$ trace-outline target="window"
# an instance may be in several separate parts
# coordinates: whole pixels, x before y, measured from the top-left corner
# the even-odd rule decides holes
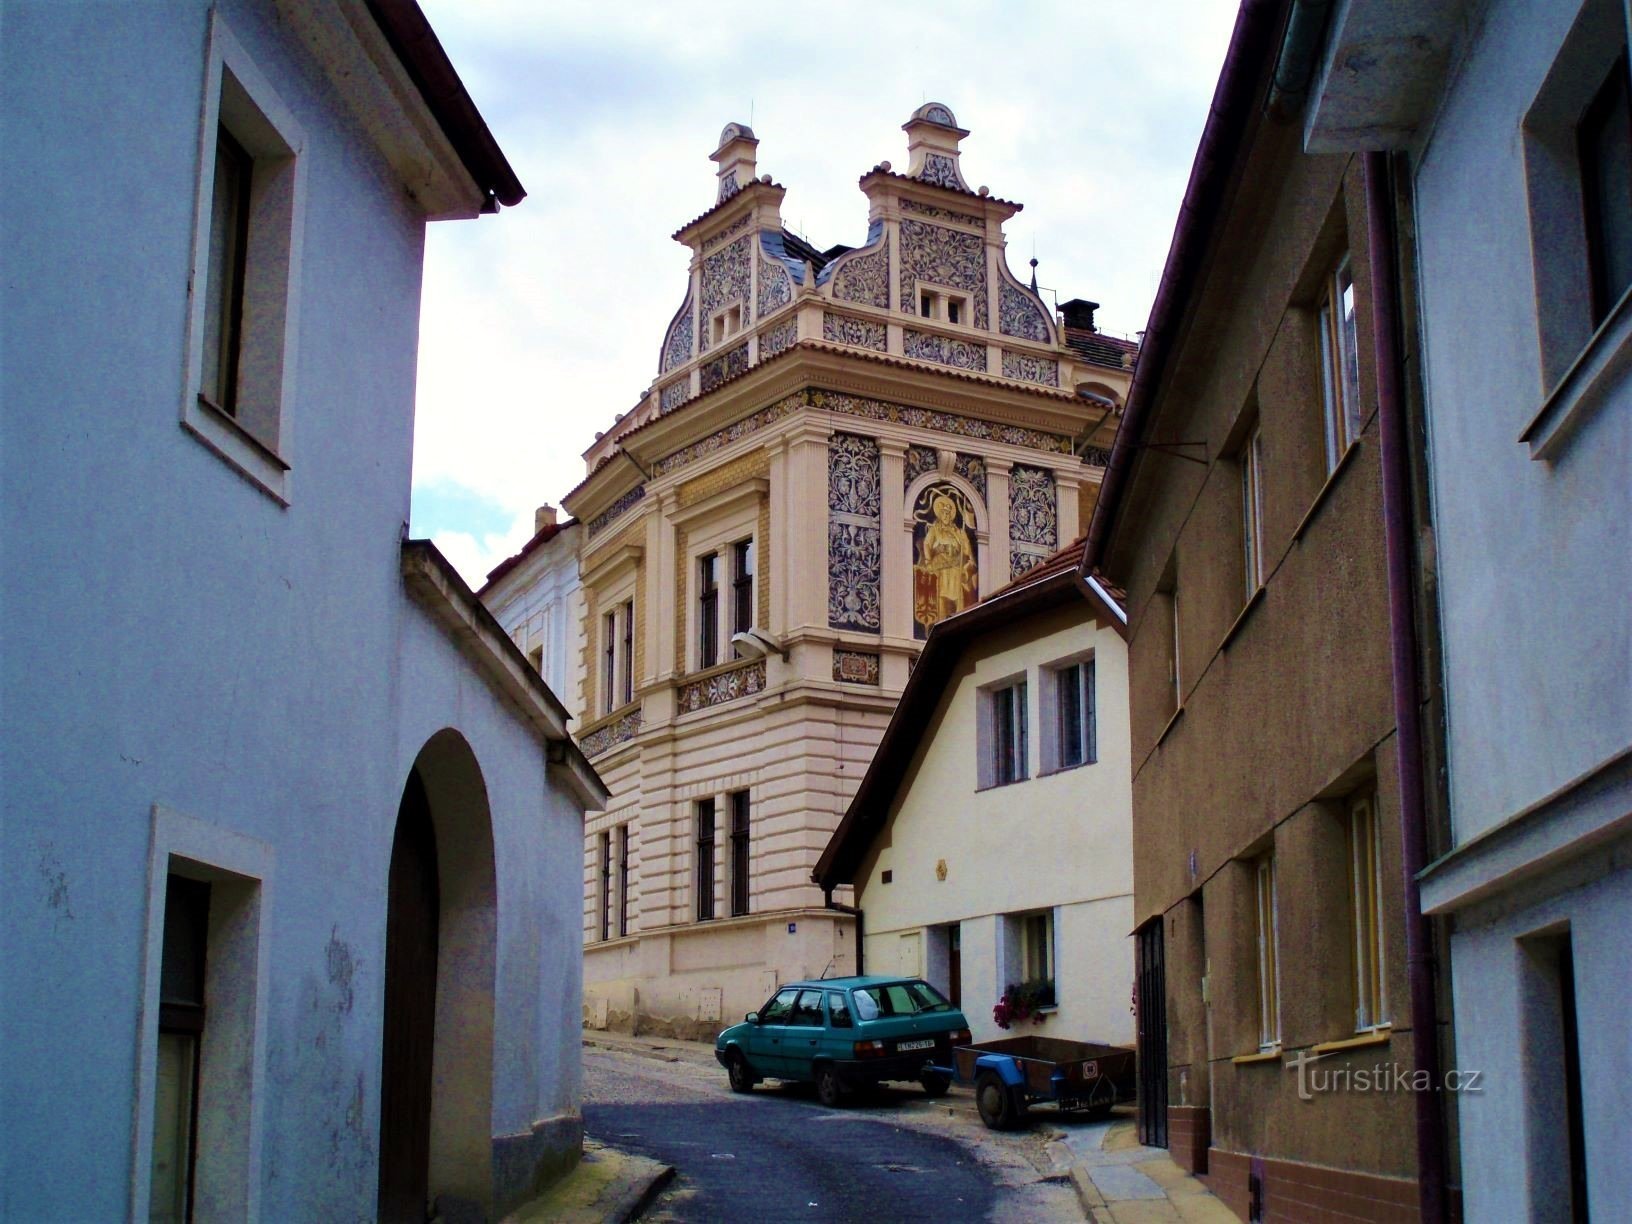
[[[822,1027],[823,1023],[822,1005],[824,992],[818,989],[805,989],[800,991],[786,1022],[789,1026]]]
[[[617,612],[604,613],[602,629],[602,663],[601,688],[603,708],[602,713],[609,713],[618,707],[615,684],[616,674],[616,649],[618,638]]]
[[[1047,766],[1048,771],[1071,768],[1095,762],[1097,758],[1094,661],[1089,659],[1054,670],[1051,674],[1054,696],[1053,706],[1054,738],[1052,759]]]
[[[1055,974],[1054,937],[1054,920],[1052,910],[1025,915],[1022,920],[1022,961],[1024,969],[1024,980],[1029,983],[1053,982]]]
[[[754,621],[754,592],[755,558],[754,541],[750,539],[735,544],[732,549],[733,563],[731,631],[732,635],[752,629]],[[739,649],[733,647],[733,657],[742,657]]]
[[[1266,854],[1255,861],[1255,931],[1257,955],[1260,1049],[1268,1051],[1280,1045],[1278,1001],[1277,950],[1277,929],[1274,860],[1272,854]]]
[[[1348,813],[1350,894],[1354,944],[1355,1031],[1367,1031],[1385,1024],[1381,934],[1381,888],[1379,836],[1374,796],[1369,793],[1350,800]]]
[[[527,656],[530,664],[540,675],[544,675],[544,648],[542,644],[532,649]]]
[[[1003,786],[1027,778],[1027,685],[1024,678],[1012,683],[983,692],[984,715],[979,726],[983,742],[979,748],[979,787]]]
[[[610,938],[611,922],[610,924],[613,868],[610,830],[603,830],[599,836],[599,852],[598,856],[599,878],[598,923],[599,937],[603,941]]]
[[[715,799],[707,798],[696,802],[696,884],[697,918],[700,922],[715,918]]]
[[[1632,282],[1632,99],[1629,95],[1627,55],[1624,50],[1588,105],[1576,130],[1591,293],[1592,328],[1596,329]]]
[[[629,857],[629,825],[625,823],[617,826],[617,931],[619,938],[629,934],[628,913],[629,881],[630,868]]]
[[[798,988],[786,988],[779,991],[759,1012],[761,1024],[786,1024],[799,993]]]
[[[634,701],[634,602],[628,599],[603,615],[601,638],[601,714],[608,714]]]
[[[1242,447],[1239,464],[1242,484],[1242,533],[1245,588],[1245,596],[1250,599],[1261,587],[1264,579],[1262,482],[1261,467],[1261,428],[1254,423]]]
[[[836,992],[831,992],[827,995],[830,1023],[831,1028],[853,1028],[854,1024],[848,1003],[842,993]]]
[[[634,600],[628,600],[621,607],[622,627],[619,691],[621,704],[627,705],[634,700]]]
[[[205,1022],[205,965],[210,896],[209,883],[170,874],[166,884],[152,1149],[151,1218],[180,1221],[192,1219],[194,1178],[197,1146],[200,1058]]]
[[[743,325],[742,308],[741,303],[735,303],[712,315],[710,337],[711,343],[716,345],[738,333]]]
[[[300,218],[304,196],[303,135],[290,113],[217,15],[211,26],[209,81],[203,110],[188,318],[188,371],[182,406],[182,424],[210,448],[279,501],[287,502],[287,463],[283,460],[284,406],[292,386],[288,361],[300,267]]]
[[[969,296],[938,289],[920,288],[918,294],[919,314],[922,318],[941,320],[953,324],[966,324],[969,317]]]
[[[1321,373],[1325,423],[1327,471],[1331,472],[1360,433],[1358,354],[1355,294],[1349,256],[1345,254],[1326,283],[1319,311]]]
[[[717,553],[708,553],[698,560],[699,577],[697,611],[698,617],[698,670],[714,666],[719,660],[718,642],[719,638],[718,608],[719,600],[719,558]]]
[[[745,790],[730,794],[731,822],[730,838],[731,888],[731,913],[733,917],[749,914],[750,898],[749,818],[750,814],[749,792]]]

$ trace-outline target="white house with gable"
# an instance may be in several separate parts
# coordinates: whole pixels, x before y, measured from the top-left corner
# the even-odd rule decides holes
[[[414,3],[353,0],[202,0],[110,5],[5,0],[0,48],[1,241],[6,271],[0,323],[0,865],[0,1217],[8,1220],[498,1218],[579,1155],[580,866],[584,812],[605,802],[605,789],[567,734],[567,710],[437,551],[407,540],[419,298],[426,224],[518,204],[523,189]]]

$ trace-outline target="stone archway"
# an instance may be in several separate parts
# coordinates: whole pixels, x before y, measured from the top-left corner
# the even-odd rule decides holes
[[[422,1224],[439,1199],[445,1216],[458,1204],[490,1214],[492,1199],[492,1093],[497,914],[492,828],[485,783],[470,745],[456,730],[444,729],[427,741],[415,761],[404,788],[394,837],[388,906],[381,1094],[379,1219]]]

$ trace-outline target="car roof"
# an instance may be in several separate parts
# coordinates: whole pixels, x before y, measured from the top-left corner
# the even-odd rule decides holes
[[[797,981],[784,983],[777,990],[791,987],[828,988],[850,989],[862,987],[921,981],[922,979],[911,977],[875,975],[837,977],[814,980]]]

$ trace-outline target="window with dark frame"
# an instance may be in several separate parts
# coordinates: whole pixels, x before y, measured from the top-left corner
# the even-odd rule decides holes
[[[737,542],[733,547],[732,610],[731,634],[748,631],[754,624],[755,547],[753,539]],[[733,657],[742,657],[740,649],[733,646]]]
[[[1355,1011],[1354,1026],[1357,1032],[1373,1030],[1386,1023],[1382,961],[1381,857],[1374,796],[1369,792],[1352,798],[1348,803],[1349,871],[1352,922]]]
[[[1260,1050],[1272,1050],[1280,1045],[1277,956],[1278,952],[1278,934],[1274,859],[1272,854],[1265,854],[1255,861],[1255,936],[1257,956]]]
[[[730,797],[731,813],[730,846],[731,878],[731,916],[748,915],[750,907],[750,844],[749,840],[750,804],[749,792],[745,790],[732,793]]]
[[[1068,768],[1097,762],[1095,679],[1094,661],[1090,659],[1058,670],[1054,674],[1056,692],[1058,769]]]
[[[611,837],[609,830],[603,830],[599,836],[599,871],[600,877],[598,915],[599,938],[604,941],[610,938],[612,872]]]
[[[696,802],[696,887],[697,917],[699,921],[712,920],[715,916],[715,854],[716,820],[715,799],[707,798]]]
[[[620,938],[629,935],[628,915],[629,875],[630,871],[629,852],[629,825],[625,823],[617,826],[617,891],[618,895],[617,912],[617,933]]]
[[[251,187],[254,159],[223,124],[217,132],[210,218],[208,258],[205,280],[203,367],[199,398],[228,416],[237,417],[237,391],[243,317],[244,287],[249,240]]]
[[[205,1025],[205,983],[210,884],[172,874],[167,878],[160,980],[160,1001],[152,1160],[152,1213],[155,1218],[192,1219],[197,1142],[200,1053]]]
[[[1627,55],[1624,50],[1584,111],[1576,132],[1591,289],[1592,327],[1596,329],[1632,283],[1632,91],[1629,87]]]
[[[1004,785],[1024,780],[1027,776],[1026,682],[1023,681],[992,691],[993,748],[992,785]]]
[[[698,670],[713,667],[719,660],[718,640],[719,634],[718,606],[719,600],[719,557],[717,553],[709,553],[698,559],[699,580],[697,610],[698,616]]]
[[[1359,434],[1361,418],[1359,395],[1358,354],[1355,290],[1349,254],[1345,253],[1328,279],[1319,311],[1320,349],[1323,405],[1325,422],[1327,471],[1332,472]]]
[[[619,691],[620,705],[626,705],[634,701],[634,601],[630,600],[623,604],[620,611],[622,620],[621,649],[621,658],[619,662]]]
[[[602,714],[609,714],[619,706],[616,688],[616,652],[618,635],[616,610],[604,614],[602,637]]]

